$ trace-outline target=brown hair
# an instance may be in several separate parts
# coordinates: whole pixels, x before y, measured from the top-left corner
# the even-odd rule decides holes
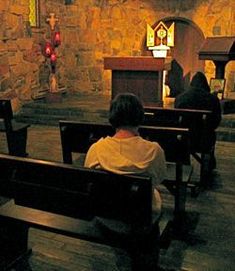
[[[143,106],[141,102],[137,96],[131,93],[121,93],[116,96],[112,101],[110,106],[109,117],[109,121],[111,125],[115,128],[117,128],[127,126],[134,127],[138,126],[143,122],[144,118],[144,110]]]

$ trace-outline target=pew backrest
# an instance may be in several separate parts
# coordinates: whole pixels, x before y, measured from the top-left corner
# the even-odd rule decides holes
[[[137,227],[140,226],[149,226],[152,220],[152,186],[150,177],[130,175],[119,175],[103,171],[76,167],[62,163],[45,161],[36,159],[24,158],[0,154],[0,169],[3,173],[0,177],[0,195],[9,197],[14,199],[16,204],[45,211],[81,219],[90,220],[97,216],[123,221]]]
[[[102,137],[108,136],[112,136],[115,132],[111,125],[107,124],[95,123],[87,123],[72,121],[68,121],[59,121],[60,134],[63,158],[63,162],[66,163],[72,164],[72,153],[86,153],[91,145]]]
[[[190,136],[191,152],[199,152],[201,153],[206,152],[212,148],[211,143],[210,134],[214,132],[212,117],[212,111],[204,110],[185,109],[173,108],[151,107],[144,107],[145,113],[144,125],[159,126],[163,126],[184,128],[188,128],[190,132]]]
[[[174,214],[184,213],[185,209],[186,193],[185,188],[188,182],[190,181],[193,168],[190,164],[190,148],[189,129],[182,128],[147,126],[141,126],[139,129],[140,136],[151,141],[158,142],[163,149],[164,150],[167,163],[167,174],[164,179],[163,184],[168,188],[170,192],[174,190],[173,194],[175,199]],[[114,134],[113,128],[108,124],[87,123],[83,123],[75,121],[70,121],[62,120],[59,122],[61,138],[64,163],[73,163],[72,157],[72,153],[82,151],[86,153],[91,145],[101,137]],[[169,187],[173,187],[173,189],[169,189]]]
[[[112,136],[114,134],[114,130],[110,124],[88,123],[73,121],[59,120],[61,141],[62,145],[63,159],[64,163],[72,164],[72,153],[75,152],[86,153],[91,145],[95,142],[102,137],[108,136]],[[152,126],[142,126],[139,128],[139,132],[142,137],[151,141],[158,142],[164,150],[166,157],[167,162],[176,162],[184,164],[190,164],[190,154],[189,129],[185,128],[160,127]]]

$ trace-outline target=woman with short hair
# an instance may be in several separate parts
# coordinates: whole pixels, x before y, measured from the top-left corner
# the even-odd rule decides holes
[[[144,139],[139,135],[138,130],[144,119],[144,109],[138,97],[131,93],[123,93],[116,96],[111,103],[109,114],[109,121],[116,131],[113,137],[109,136],[102,138],[91,146],[86,156],[85,162],[85,166],[91,168],[107,170],[119,174],[142,174],[151,176],[154,187],[153,195],[153,210],[160,213],[161,207],[161,198],[159,193],[157,187],[162,181],[164,177],[166,169],[166,165],[164,151],[157,142],[152,142]]]

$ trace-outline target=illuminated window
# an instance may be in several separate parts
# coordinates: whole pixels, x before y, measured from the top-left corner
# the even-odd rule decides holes
[[[29,20],[31,27],[39,27],[39,0],[29,0],[29,7],[30,11],[29,16]]]

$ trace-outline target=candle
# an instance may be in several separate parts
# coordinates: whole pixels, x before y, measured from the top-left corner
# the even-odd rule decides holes
[[[48,41],[45,46],[45,55],[48,57],[50,57],[52,53],[52,47],[50,43]]]
[[[59,46],[61,43],[60,32],[58,31],[54,33],[54,41],[53,42],[55,47]]]
[[[55,53],[52,53],[50,57],[50,59],[52,63],[56,62],[56,58],[57,58]]]

